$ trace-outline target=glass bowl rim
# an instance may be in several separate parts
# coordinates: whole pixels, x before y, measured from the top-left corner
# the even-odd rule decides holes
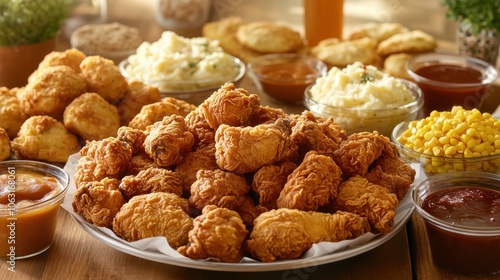
[[[158,82],[163,82],[160,80],[142,80],[138,78],[128,75],[125,68],[129,62],[129,58],[126,58],[117,65],[122,75],[128,80],[137,80],[149,85],[158,87],[161,93],[166,94],[190,94],[203,93],[208,91],[212,91],[220,88],[224,83],[193,89],[183,90],[167,90],[161,89],[161,86],[158,86]],[[246,72],[246,65],[238,58],[234,56],[229,55],[239,70],[237,75],[229,81],[225,81],[228,83],[236,83],[242,80]],[[188,81],[186,80],[180,81],[167,81],[168,84],[177,85],[203,83],[210,83],[214,81],[211,79],[200,79]]]
[[[46,175],[48,175],[55,178],[62,187],[61,191],[54,196],[46,200],[30,205],[22,207],[16,207],[16,213],[19,214],[42,208],[49,205],[55,204],[63,199],[69,187],[70,180],[70,176],[67,171],[60,167],[56,165],[44,162],[29,160],[7,160],[0,162],[0,165],[8,167],[9,166],[15,166],[17,171],[17,168],[37,172],[42,172]],[[4,209],[0,209],[0,215],[4,215],[6,213],[10,210],[6,208]],[[62,176],[57,176],[52,173],[57,173]],[[65,184],[61,183],[62,180]],[[51,172],[46,171],[50,170]]]
[[[461,55],[449,53],[426,53],[422,54],[417,54],[405,63],[405,68],[410,77],[417,82],[422,82],[434,86],[444,88],[467,88],[485,86],[494,82],[497,78],[499,74],[497,69],[492,65],[480,59],[465,55]],[[412,70],[410,66],[413,63],[424,66],[436,64],[443,60],[455,65],[477,65],[480,67],[472,67],[476,69],[481,68],[481,72],[487,77],[483,81],[476,83],[452,83],[436,81],[430,79],[419,75]],[[417,60],[424,60],[418,63]]]
[[[500,236],[500,226],[490,227],[486,226],[484,227],[478,226],[462,225],[450,222],[446,222],[439,218],[433,216],[422,208],[420,204],[416,200],[419,195],[419,191],[427,187],[432,182],[436,183],[443,182],[448,182],[450,178],[464,180],[475,178],[476,179],[489,179],[491,183],[496,182],[500,183],[500,175],[488,172],[472,171],[458,171],[454,172],[448,172],[434,175],[418,182],[411,190],[411,199],[418,213],[427,221],[435,226],[457,234],[467,235],[488,236]],[[500,187],[495,189],[490,186],[488,187],[480,187],[494,190],[500,193]],[[426,192],[424,197],[419,199],[423,201],[426,197],[435,192]],[[451,184],[450,186],[445,186],[439,189],[440,190],[454,187]]]

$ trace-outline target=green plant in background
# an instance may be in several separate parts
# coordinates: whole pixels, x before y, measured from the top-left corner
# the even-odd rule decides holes
[[[444,0],[443,4],[447,8],[446,15],[448,18],[456,20],[464,24],[469,24],[474,34],[478,34],[483,30],[493,30],[500,33],[500,0]]]
[[[76,0],[0,0],[0,45],[5,46],[14,46],[24,44],[29,44],[41,42],[54,38],[57,34],[64,21],[69,15]]]

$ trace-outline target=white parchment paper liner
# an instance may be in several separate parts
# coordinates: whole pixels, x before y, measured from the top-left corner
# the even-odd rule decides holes
[[[97,227],[85,221],[82,216],[74,212],[72,206],[73,196],[76,190],[73,177],[77,163],[80,157],[79,154],[72,154],[69,158],[64,168],[70,175],[70,184],[64,200],[62,204],[63,209],[70,213],[72,217],[82,223],[88,224],[92,228],[99,230],[111,238],[126,245],[143,251],[159,253],[176,258],[188,258],[180,254],[168,244],[165,237],[152,237],[132,242],[128,242],[120,238],[110,229],[103,227]],[[367,243],[378,235],[367,233],[357,238],[350,240],[345,240],[338,242],[322,242],[315,244],[306,252],[302,255],[302,259],[312,258],[325,255],[344,250],[351,247],[357,247]],[[409,195],[410,191],[407,194],[400,203],[396,212],[395,224],[398,224],[404,217],[408,215],[408,211],[413,211],[412,202]],[[258,263],[258,261],[248,257],[244,257],[240,263]],[[413,186],[418,180],[420,173],[420,165],[411,165],[417,172],[416,178]],[[208,260],[198,260],[201,261],[215,261],[212,259]]]

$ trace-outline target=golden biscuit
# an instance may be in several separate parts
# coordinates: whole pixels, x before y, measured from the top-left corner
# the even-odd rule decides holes
[[[241,25],[236,32],[236,37],[239,42],[245,46],[255,51],[263,53],[279,53],[294,52],[301,48],[304,44],[300,33],[292,29],[287,26],[272,22],[252,22]]]
[[[203,25],[202,31],[202,35],[207,38],[213,40],[218,40],[221,47],[228,53],[238,58],[246,63],[253,59],[257,57],[261,54],[246,47],[239,43],[236,37],[236,33],[239,27],[245,23],[241,18],[233,16],[225,18],[218,21],[210,22]]]
[[[412,58],[412,54],[403,53],[399,53],[397,54],[393,54],[388,56],[384,61],[383,71],[390,75],[394,77],[401,78],[409,80],[412,80],[411,76],[408,73],[405,66],[407,62],[408,61]]]
[[[62,115],[66,106],[75,98],[86,92],[87,87],[84,79],[70,67],[65,65],[58,65],[37,70],[37,74],[32,78],[23,90],[19,92],[19,98],[21,106],[25,113],[32,116],[37,115],[49,115],[61,121]]]
[[[62,123],[51,117],[39,115],[30,117],[24,122],[19,131],[18,136],[11,141],[11,147],[18,159],[30,159],[51,162],[66,162],[69,156],[79,151],[81,147],[76,136],[69,132]]]
[[[117,135],[118,128],[120,127],[120,119],[117,108],[113,105],[106,101],[103,97],[96,93],[85,93],[72,101],[66,108],[63,119],[64,123],[68,130],[78,135],[84,140],[100,140],[109,137],[113,137]]]
[[[21,106],[16,94],[18,90],[17,88],[11,89],[4,87],[0,87],[0,128],[4,129],[8,135],[11,140],[16,136],[18,131],[23,123],[28,117],[21,108]]]
[[[0,127],[0,161],[2,161],[10,157],[11,153],[10,145],[10,141],[9,137],[7,133],[4,129]]]
[[[128,84],[124,76],[120,72],[118,68],[113,61],[99,56],[87,56],[80,65],[82,75],[87,83],[88,92],[94,92],[99,94],[107,101],[111,103],[117,102],[124,96],[128,89]]]
[[[379,55],[385,57],[397,53],[416,53],[431,52],[435,50],[437,46],[437,43],[434,37],[422,31],[418,30],[413,30],[408,32],[396,34],[385,40],[379,43],[376,50]]]
[[[375,40],[367,37],[358,39],[346,41],[344,41],[334,38],[323,40],[316,46],[311,49],[311,55],[321,60],[330,66],[342,68],[353,63],[358,61],[364,64],[375,64],[377,61],[377,56],[375,50],[377,45]]]
[[[407,32],[410,31],[405,27],[398,23],[368,23],[354,30],[348,37],[348,40],[353,40],[368,37],[380,42],[396,34]]]

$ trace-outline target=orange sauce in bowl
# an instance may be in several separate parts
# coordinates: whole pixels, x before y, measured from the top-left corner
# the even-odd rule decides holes
[[[313,83],[320,74],[311,66],[306,63],[299,61],[292,62],[284,62],[275,64],[263,65],[256,67],[255,71],[262,85],[263,90],[269,95],[276,99],[286,102],[297,102],[303,100],[305,90],[309,85]]]
[[[51,246],[53,241],[59,209],[62,198],[54,198],[64,189],[56,178],[33,172],[21,171],[17,171],[14,175],[4,174],[0,175],[0,257],[5,258],[14,258],[27,257],[42,252]]]

